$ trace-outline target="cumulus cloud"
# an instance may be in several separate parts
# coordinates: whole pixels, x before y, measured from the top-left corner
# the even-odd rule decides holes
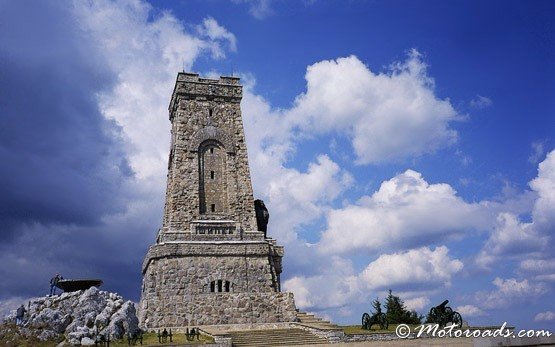
[[[553,260],[553,255],[551,251],[553,242],[552,231],[555,226],[555,189],[555,151],[551,151],[538,166],[538,176],[529,183],[532,190],[537,196],[532,209],[532,221],[523,223],[515,214],[505,213],[500,213],[496,224],[478,256],[476,264],[487,267],[495,262],[508,257],[518,257],[525,255],[535,258],[521,264],[522,269],[529,268],[531,264],[542,264],[547,276],[553,275],[553,269],[548,266]]]
[[[529,183],[530,187],[538,194],[538,198],[535,203],[532,213],[533,220],[538,230],[543,233],[548,234],[552,231],[555,226],[555,209],[552,207],[555,206],[555,149],[546,155],[546,159],[538,165],[538,176]]]
[[[411,298],[404,300],[405,305],[408,310],[421,311],[425,308],[430,304],[430,302],[429,298],[420,296],[419,297]]]
[[[473,305],[462,305],[464,306],[459,306],[454,310],[460,313],[463,317],[473,317],[484,316],[486,313],[484,311],[477,307]]]
[[[237,51],[236,43],[236,39],[235,35],[222,26],[212,17],[204,18],[202,25],[197,26],[197,30],[201,36],[205,36],[209,38],[211,42],[211,46],[214,57],[219,58],[225,57],[225,52],[220,46],[220,42],[223,41],[223,42],[227,41],[229,45],[231,51]]]
[[[528,254],[535,251],[540,251],[546,244],[547,238],[537,234],[531,223],[521,223],[516,216],[509,213],[500,213],[497,219],[497,224],[494,228],[489,238],[484,245],[476,260],[477,264],[483,267],[487,267],[501,257],[505,259],[508,257],[519,256],[523,254]]]
[[[520,281],[514,278],[504,279],[498,277],[492,282],[497,289],[490,291],[483,291],[476,294],[476,302],[480,302],[487,309],[504,308],[516,303],[517,302],[524,302],[532,300],[536,297],[546,294],[548,291],[548,287],[542,283],[534,283],[526,279]]]
[[[461,261],[449,257],[447,247],[441,246],[433,250],[424,247],[401,253],[385,254],[369,264],[361,272],[355,273],[351,260],[338,256],[334,256],[329,264],[324,259],[323,266],[317,266],[319,271],[312,275],[295,276],[284,282],[284,289],[294,291],[297,305],[304,309],[313,310],[342,309],[349,312],[349,304],[366,302],[388,289],[392,289],[405,299],[407,307],[414,310],[421,310],[429,304],[430,300],[426,295],[435,291],[439,288],[450,286],[452,276],[461,271],[463,265]]]
[[[460,118],[448,99],[442,100],[434,94],[434,80],[427,75],[426,65],[417,50],[412,50],[406,61],[392,64],[386,73],[374,73],[355,56],[319,62],[308,67],[305,77],[307,82],[307,91],[297,97],[294,108],[289,110],[288,120],[308,132],[338,132],[349,137],[356,154],[358,164],[364,164],[398,160],[433,152],[437,149],[454,143],[457,138],[457,132],[450,128],[450,123]]]
[[[534,319],[536,322],[543,321],[551,321],[555,320],[555,312],[551,311],[545,311],[547,312],[542,312],[537,314]]]
[[[540,254],[540,257],[544,257],[544,259],[527,259],[520,262],[518,271],[521,275],[530,277],[538,281],[555,282],[555,259],[552,254],[548,252],[544,252],[544,254]],[[550,249],[547,246],[546,249]]]
[[[231,49],[235,49],[235,37],[212,18],[206,18],[198,28],[200,36],[187,32],[182,23],[168,11],[154,16],[152,6],[142,0],[116,1],[77,2],[74,3],[74,12],[80,23],[80,30],[85,31],[95,44],[98,52],[104,56],[117,80],[114,88],[97,94],[102,113],[108,119],[112,119],[121,127],[128,144],[127,149],[130,165],[140,179],[146,178],[157,187],[164,185],[166,165],[169,145],[170,123],[163,116],[168,114],[167,108],[177,72],[183,69],[190,70],[197,57],[206,52],[217,58],[225,56],[224,44],[229,44]]]
[[[330,204],[348,188],[353,182],[352,176],[326,155],[321,154],[308,164],[306,171],[286,167],[286,161],[295,149],[290,125],[283,118],[283,113],[279,110],[272,109],[268,101],[254,92],[255,81],[251,75],[243,77],[245,85],[242,108],[247,145],[253,185],[253,189],[256,196],[264,200],[271,214],[269,230],[272,236],[296,248],[297,234],[299,227],[321,217],[326,210],[330,208]],[[295,259],[288,259],[292,262],[298,264],[308,261],[294,251],[289,254]]]
[[[61,272],[68,277],[101,277],[107,288],[136,300],[140,283],[140,263],[160,224],[169,140],[169,121],[165,117],[176,74],[182,67],[189,70],[200,54],[220,58],[227,49],[235,50],[236,42],[233,35],[211,18],[204,19],[198,31],[187,32],[183,23],[168,12],[156,13],[148,3],[135,0],[93,2],[37,3],[31,6],[15,2],[2,4],[1,23],[12,30],[0,31],[0,68],[3,117],[0,121],[0,157],[5,164],[0,167],[3,183],[0,194],[0,217],[3,227],[2,238],[18,236],[14,242],[0,244],[0,273],[11,280],[0,283],[1,299],[45,293],[51,273]]]
[[[450,236],[469,230],[487,228],[491,218],[487,209],[479,203],[467,203],[457,195],[455,190],[449,184],[428,184],[419,172],[408,170],[382,183],[378,191],[372,195],[361,198],[357,204],[330,211],[327,216],[327,229],[324,233],[319,244],[320,249],[325,252],[344,253],[359,249],[371,250],[388,249],[403,247],[409,248],[420,245],[425,245],[443,240]]]
[[[294,292],[297,306],[302,309],[306,309],[321,310],[333,308],[339,308],[357,299],[362,300],[358,278],[353,269],[352,263],[348,260],[336,256],[333,257],[331,265],[325,269],[320,274],[313,276],[295,276],[285,281],[283,286],[284,290]]]
[[[379,290],[391,288],[396,288],[402,291],[407,289],[414,290],[432,289],[441,286],[450,286],[451,277],[463,269],[463,263],[459,260],[450,258],[448,254],[448,247],[442,246],[433,250],[427,247],[415,249],[406,252],[381,255],[378,259],[369,264],[364,270],[361,275],[361,279],[366,287],[370,289]]]

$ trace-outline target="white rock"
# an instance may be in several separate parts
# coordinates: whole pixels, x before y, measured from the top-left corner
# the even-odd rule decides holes
[[[80,342],[82,346],[90,346],[95,345],[95,341],[92,339],[88,337],[83,337]]]

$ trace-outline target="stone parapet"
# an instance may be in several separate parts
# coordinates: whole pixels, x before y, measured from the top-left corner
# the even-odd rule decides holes
[[[227,77],[223,76],[218,79],[214,79],[200,78],[198,74],[190,73],[179,73],[177,78],[169,108],[170,112],[170,121],[172,112],[176,109],[180,99],[181,100],[193,99],[210,100],[218,99],[222,101],[240,103],[242,96],[242,87],[239,83],[240,79],[235,77]]]

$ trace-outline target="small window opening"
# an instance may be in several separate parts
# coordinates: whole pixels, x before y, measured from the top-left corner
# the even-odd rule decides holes
[[[211,171],[210,175],[212,180],[213,179],[215,178],[215,174],[214,171]]]
[[[211,212],[215,212],[215,204],[211,204]]]
[[[211,119],[213,112],[213,111],[210,107],[209,112],[209,116]]]
[[[214,152],[214,148],[210,148],[210,150],[209,150],[212,155]]]
[[[216,281],[212,281],[210,284],[210,292],[230,292],[231,290],[231,281],[218,280]]]

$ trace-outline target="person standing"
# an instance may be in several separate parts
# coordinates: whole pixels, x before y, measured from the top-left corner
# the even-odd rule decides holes
[[[63,279],[63,277],[58,273],[57,275],[50,280],[50,296],[56,295],[55,294],[57,285],[59,281]]]
[[[21,326],[23,324],[23,320],[26,310],[23,304],[17,309],[16,314],[16,324],[17,326]]]

